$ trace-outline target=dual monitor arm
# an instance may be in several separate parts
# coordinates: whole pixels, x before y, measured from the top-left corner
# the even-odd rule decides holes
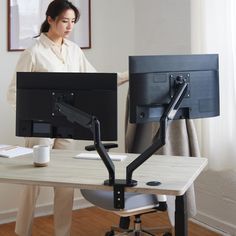
[[[187,91],[188,83],[184,80],[176,86],[176,91],[170,102],[166,108],[160,120],[160,127],[150,147],[149,147],[132,162],[126,167],[126,179],[115,179],[115,169],[114,165],[105,148],[101,141],[100,132],[100,125],[99,120],[95,117],[88,114],[66,103],[62,102],[58,102],[55,104],[59,112],[66,116],[69,121],[73,123],[77,123],[86,128],[90,129],[93,135],[95,149],[96,149],[108,171],[109,175],[109,179],[104,181],[105,185],[113,186],[114,190],[114,207],[118,209],[124,209],[124,187],[131,187],[136,185],[138,181],[132,180],[132,175],[135,170],[141,165],[150,157],[160,148],[165,144],[166,132],[168,121],[173,119],[180,106],[181,103]]]

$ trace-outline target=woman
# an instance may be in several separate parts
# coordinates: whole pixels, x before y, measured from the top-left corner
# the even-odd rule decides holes
[[[40,34],[34,45],[23,52],[17,64],[16,71],[23,72],[95,72],[94,68],[87,60],[81,49],[74,43],[66,39],[72,31],[75,23],[78,21],[80,15],[78,10],[71,2],[64,0],[55,0],[50,3],[46,12],[46,18],[41,27]],[[74,191],[72,188],[64,188],[54,187],[54,227],[56,236],[69,236],[72,216],[73,197]],[[23,194],[16,221],[16,233],[20,236],[28,236],[32,235],[32,226],[35,206],[37,198],[39,194],[40,186],[24,186]],[[26,146],[31,147],[37,144],[47,144],[56,149],[68,149],[72,148],[73,144],[72,140],[64,139],[26,138]],[[11,105],[15,107],[16,105],[16,80],[15,76],[10,85],[8,93],[8,100]]]

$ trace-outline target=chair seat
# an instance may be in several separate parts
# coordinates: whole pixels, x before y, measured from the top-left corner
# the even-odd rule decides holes
[[[137,211],[138,209],[142,210],[149,209],[158,205],[158,199],[156,195],[152,194],[144,194],[125,192],[125,208],[122,210],[125,211],[132,212],[132,210]],[[111,211],[118,211],[121,213],[123,212],[119,210],[114,208],[113,193],[114,192],[99,190],[81,190],[81,193],[86,200],[98,207]]]

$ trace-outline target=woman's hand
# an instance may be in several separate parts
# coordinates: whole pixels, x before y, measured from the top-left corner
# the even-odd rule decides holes
[[[129,75],[128,71],[124,71],[126,72],[118,72],[117,75],[117,85],[119,86],[129,81]]]

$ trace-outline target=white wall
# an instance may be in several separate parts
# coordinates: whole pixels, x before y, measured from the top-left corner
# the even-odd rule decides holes
[[[142,0],[135,0],[135,28],[136,32],[135,37],[135,54],[181,54],[190,53],[190,20],[190,1],[188,0],[150,0],[146,1]]]
[[[91,0],[92,26],[92,49],[84,50],[90,62],[96,67],[98,71],[105,71],[110,72],[127,70],[128,62],[128,55],[141,54],[173,54],[188,53],[190,49],[189,0],[133,0]],[[14,137],[14,113],[8,105],[5,98],[7,87],[12,77],[15,65],[20,53],[6,51],[7,30],[6,13],[7,11],[6,0],[1,0],[0,5],[1,12],[0,25],[2,35],[0,43],[0,58],[1,62],[0,79],[0,87],[1,91],[0,98],[1,105],[0,128],[0,143],[23,143],[22,139]],[[15,208],[18,206],[20,186],[0,184],[0,222],[6,221],[14,218]],[[127,84],[119,88],[119,143],[120,147],[118,151],[124,151],[124,126],[124,108],[127,89]],[[50,208],[52,199],[52,190],[44,189],[39,200],[39,204],[47,206],[41,209],[45,212]]]
[[[195,182],[196,199],[197,205],[198,213],[195,218],[197,220],[213,227],[234,236],[236,235],[236,172],[233,170],[216,171],[208,170],[202,173]]]

